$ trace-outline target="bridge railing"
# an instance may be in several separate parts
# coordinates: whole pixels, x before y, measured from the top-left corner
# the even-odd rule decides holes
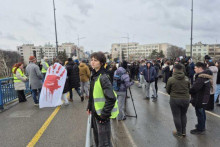
[[[17,93],[14,88],[14,85],[13,78],[12,77],[8,78],[0,79],[0,109],[4,109],[4,104],[6,104],[12,101],[17,98]],[[26,84],[26,87],[25,94],[30,93],[29,83],[28,82],[24,83]]]

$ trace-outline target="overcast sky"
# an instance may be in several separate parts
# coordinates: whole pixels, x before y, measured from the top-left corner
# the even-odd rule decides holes
[[[73,42],[77,44],[77,33],[81,37],[86,37],[80,40],[80,45],[84,46],[85,50],[102,51],[109,51],[112,43],[124,43],[128,41],[125,38],[129,32],[130,41],[139,42],[140,44],[161,43],[170,43],[185,48],[185,45],[190,43],[191,0],[59,0],[55,0],[57,19],[58,40],[59,44],[66,42]],[[1,0],[0,5],[1,10],[0,17],[0,48],[7,49],[16,50],[16,46],[21,45],[24,43],[32,43],[36,45],[43,45],[48,42],[49,42],[55,45],[55,38],[53,12],[53,5],[52,0]],[[216,43],[220,43],[220,0],[194,0],[194,28],[193,43],[200,41],[204,43]]]

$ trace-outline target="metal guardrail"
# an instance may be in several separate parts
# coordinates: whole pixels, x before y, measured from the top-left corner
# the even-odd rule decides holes
[[[12,101],[17,98],[17,93],[15,89],[14,90],[14,85],[13,78],[12,77],[8,78],[0,79],[0,109],[4,109],[4,104],[8,104],[7,103]],[[29,83],[29,82],[24,83],[26,84],[26,88],[25,93],[26,94],[30,92]]]
[[[93,139],[92,135],[93,137],[92,133],[91,122],[92,124],[91,116],[92,118],[91,113],[88,117],[87,125],[86,140],[85,147],[92,147],[93,145],[93,140],[92,137]]]

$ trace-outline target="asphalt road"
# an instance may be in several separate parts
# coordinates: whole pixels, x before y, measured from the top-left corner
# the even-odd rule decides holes
[[[138,88],[136,84],[131,87],[132,94],[137,112],[137,119],[133,117],[127,117],[127,120],[118,122],[117,120],[112,120],[112,137],[115,147],[130,147],[134,146],[141,147],[194,147],[215,147],[219,146],[220,134],[220,108],[216,107],[212,114],[207,112],[206,135],[191,135],[190,130],[194,128],[197,121],[194,108],[190,105],[187,115],[188,119],[187,128],[187,137],[182,139],[178,139],[173,136],[172,132],[175,128],[169,104],[169,96],[166,94],[163,82],[159,82],[159,97],[157,102],[149,101],[145,99],[141,88]],[[32,139],[45,122],[55,109],[56,108],[48,108],[40,109],[33,105],[33,99],[29,97],[28,102],[18,104],[5,111],[0,114],[0,147],[22,147],[27,146]],[[36,144],[37,147],[58,147],[62,146],[71,147],[81,147],[85,146],[86,133],[87,117],[86,111],[87,101],[82,102],[74,90],[74,102],[67,106],[62,106],[41,137]],[[131,98],[128,98],[126,110],[129,115],[134,115],[134,111]]]
[[[220,134],[220,118],[213,115],[207,113],[206,130],[206,135],[191,135],[190,130],[195,128],[197,121],[194,108],[190,106],[187,113],[187,120],[188,118],[187,127],[187,137],[182,139],[176,138],[172,135],[172,131],[176,129],[175,128],[171,111],[169,103],[169,96],[165,93],[164,83],[159,82],[159,90],[158,94],[159,96],[157,102],[152,102],[152,100],[148,100],[144,99],[144,96],[142,92],[142,89],[137,87],[137,84],[133,85],[131,89],[138,117],[137,119],[131,117],[124,121],[125,125],[129,131],[131,135],[136,146],[141,147],[151,146],[158,147],[215,147],[219,146]],[[127,107],[126,109],[128,114],[134,115],[134,110],[132,104],[131,98],[127,98]],[[211,113],[219,114],[220,110],[220,107],[215,107],[215,110]]]

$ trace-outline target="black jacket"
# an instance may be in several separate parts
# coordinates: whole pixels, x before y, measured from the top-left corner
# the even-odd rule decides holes
[[[68,79],[69,85],[71,88],[76,88],[80,87],[80,81],[79,72],[79,68],[77,64],[76,63],[75,65],[73,61],[69,61],[71,62],[68,62],[66,66]]]
[[[216,84],[220,84],[220,69],[219,67],[217,75],[217,79]]]
[[[209,70],[206,70],[200,73],[195,76],[195,81],[191,89],[190,90],[191,98],[191,102],[194,107],[199,108],[204,108],[207,103],[208,103],[210,95],[210,91],[211,83],[210,81],[212,77]]]
[[[94,70],[92,71],[92,75],[90,85],[89,100],[87,110],[88,108],[91,112],[92,110],[92,115],[96,117],[98,120],[103,119],[109,119],[110,115],[111,117],[111,112],[115,104],[116,98],[113,92],[113,88],[109,78],[105,72],[105,70],[106,69],[102,68],[97,72]],[[100,78],[101,85],[104,93],[105,99],[106,99],[104,107],[101,113],[101,116],[98,116],[95,110],[93,96],[93,90],[95,82],[99,76],[101,74],[102,74]]]

